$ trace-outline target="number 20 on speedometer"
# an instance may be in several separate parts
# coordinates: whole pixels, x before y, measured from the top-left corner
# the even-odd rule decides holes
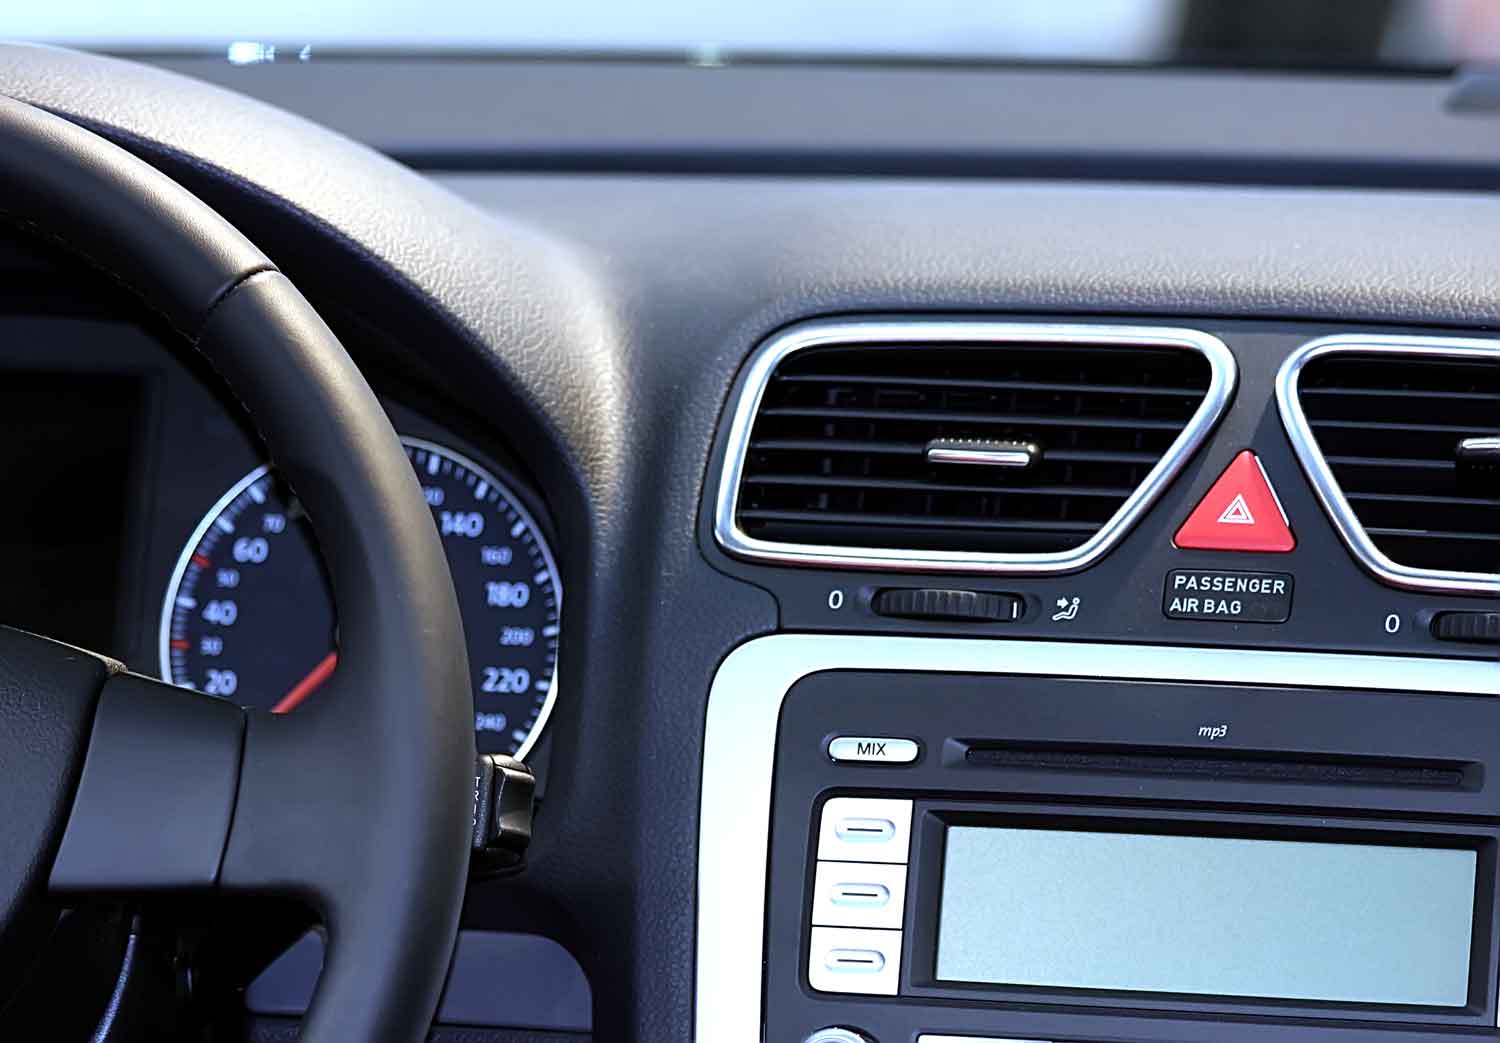
[[[261,466],[234,484],[203,518],[181,552],[165,596],[160,639],[161,673],[167,681],[248,706],[288,713],[317,692],[338,667],[337,615],[314,533],[297,500],[269,468]],[[407,455],[421,483],[449,562],[467,637],[474,692],[476,735],[479,751],[525,756],[536,740],[555,702],[561,591],[556,563],[540,529],[511,489],[489,471],[459,453],[427,441],[404,438]]]

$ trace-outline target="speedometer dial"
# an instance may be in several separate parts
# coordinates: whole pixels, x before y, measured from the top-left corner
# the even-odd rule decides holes
[[[176,684],[271,712],[289,712],[316,693],[338,667],[336,610],[313,532],[297,499],[268,467],[259,467],[240,480],[208,511],[181,553],[164,601],[160,643],[162,677]],[[555,561],[537,524],[512,491],[489,471],[453,450],[423,440],[402,439],[434,516],[451,569],[466,632],[474,692],[476,735],[479,751],[526,755],[546,722],[555,697],[561,590]]]

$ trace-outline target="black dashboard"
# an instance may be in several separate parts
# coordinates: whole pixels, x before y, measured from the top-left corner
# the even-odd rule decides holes
[[[528,869],[514,879],[472,883],[438,1039],[956,1042],[1495,1038],[1500,938],[1495,928],[1500,581],[1495,435],[1500,435],[1500,209],[1480,184],[1493,161],[1427,162],[1416,186],[1345,161],[1277,179],[1211,163],[1180,179],[1137,164],[1126,180],[1042,164],[990,178],[978,160],[857,173],[789,148],[785,160],[691,170],[616,140],[594,153],[490,143],[460,163],[446,146],[407,149],[414,171],[278,110],[157,70],[62,52],[0,51],[0,90],[79,118],[179,178],[252,235],[314,301],[366,374],[409,447],[444,535],[487,569],[466,609],[480,729],[531,760],[543,785]],[[258,437],[212,371],[101,278],[19,239],[0,256],[0,401],[7,470],[40,495],[0,525],[16,567],[0,586],[4,622],[45,630],[175,680],[223,686],[222,666],[195,659],[176,677],[173,652],[200,654],[239,625],[181,583],[280,562],[286,512],[265,507]],[[250,990],[246,1034],[276,1040],[292,1030],[319,956],[305,941]],[[275,703],[330,644],[324,620],[283,639],[257,632],[236,665]],[[239,925],[257,973],[301,933]],[[531,690],[518,712],[481,701]],[[301,594],[246,621],[301,611]]]

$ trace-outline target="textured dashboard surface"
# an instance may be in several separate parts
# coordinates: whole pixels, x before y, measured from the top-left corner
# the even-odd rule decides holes
[[[771,597],[712,569],[697,550],[694,524],[714,426],[739,362],[771,329],[811,315],[899,310],[1253,316],[1491,328],[1500,322],[1500,203],[1481,195],[886,180],[468,176],[429,181],[358,145],[283,113],[195,81],[125,63],[38,48],[0,47],[0,90],[86,122],[166,169],[225,213],[322,302],[341,303],[411,347],[402,360],[490,420],[536,466],[536,480],[557,519],[568,603],[553,777],[531,872],[508,887],[555,917],[558,933],[590,971],[602,1036],[683,1040],[691,1034],[695,841],[704,708],[711,673],[730,648],[777,622]]]
[[[793,318],[857,309],[974,309],[1216,315],[1490,326],[1500,320],[1499,201],[1481,195],[1302,189],[834,179],[596,177],[447,175],[440,181],[498,215],[518,215],[593,248],[608,261],[607,277],[631,295],[670,309],[686,298],[695,308],[679,316],[764,331]]]

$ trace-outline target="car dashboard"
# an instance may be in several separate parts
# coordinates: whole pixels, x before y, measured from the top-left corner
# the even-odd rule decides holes
[[[1442,1040],[1500,1033],[1499,797],[1500,475],[1500,208],[1472,183],[1371,184],[1355,165],[1262,179],[1235,168],[1050,176],[1044,163],[990,176],[935,164],[857,172],[808,160],[686,170],[667,149],[490,143],[469,154],[378,141],[416,170],[287,113],[159,69],[13,47],[0,60],[0,89],[88,122],[193,188],[266,248],[339,333],[401,434],[445,545],[465,616],[479,749],[524,757],[539,775],[535,840],[523,874],[472,883],[436,1039],[857,1043]],[[0,524],[12,566],[0,593],[3,620],[109,653],[143,673],[263,709],[294,712],[337,665],[337,617],[319,573],[318,544],[341,539],[301,515],[236,400],[170,329],[95,273],[20,237],[0,253],[0,397],[7,471],[34,494]],[[317,937],[281,920],[241,925],[253,974],[240,1027],[249,1039],[286,1038],[318,973]],[[295,69],[233,84],[289,103],[299,97]],[[104,103],[79,84],[107,73],[120,88]]]

